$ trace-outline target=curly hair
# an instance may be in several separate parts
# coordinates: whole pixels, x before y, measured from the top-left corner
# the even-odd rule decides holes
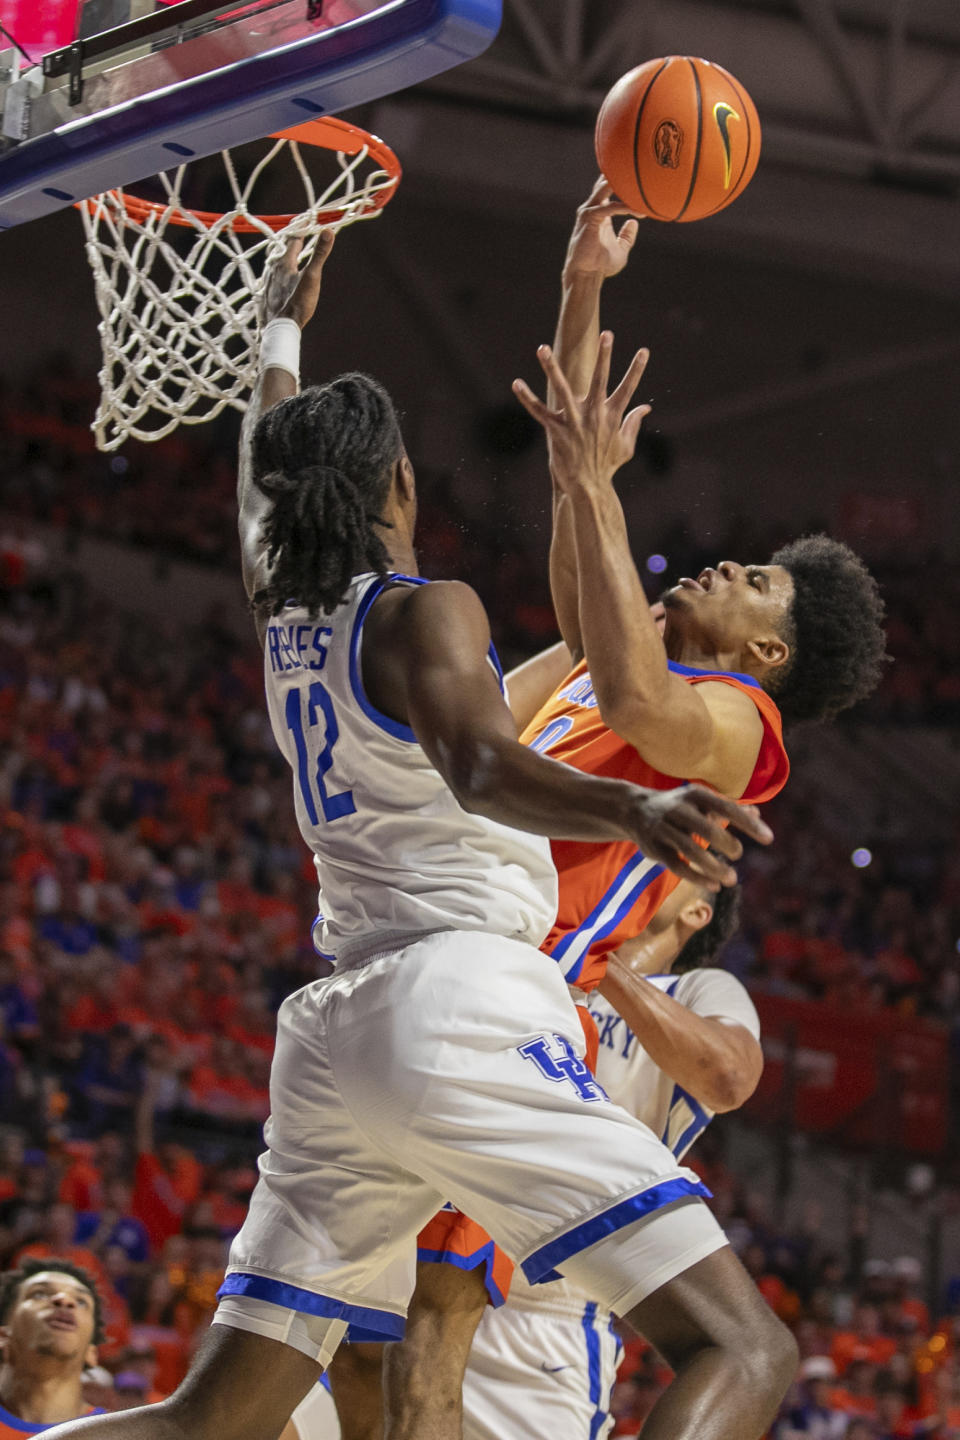
[[[17,1269],[4,1272],[0,1277],[0,1325],[5,1325],[19,1297],[19,1291],[24,1282],[36,1275],[47,1271],[68,1275],[86,1288],[92,1296],[94,1320],[92,1344],[101,1344],[105,1337],[102,1300],[92,1276],[84,1269],[64,1259],[55,1257],[27,1257]]]
[[[312,615],[333,610],[342,600],[353,576],[369,570],[384,576],[388,569],[388,552],[375,527],[386,524],[380,515],[389,491],[392,466],[404,452],[397,414],[388,393],[374,379],[354,371],[278,403],[262,416],[254,431],[252,444],[253,482],[272,503],[261,530],[270,569],[268,581],[253,597],[254,607],[275,616],[292,599]]]
[[[692,935],[681,950],[671,968],[671,973],[680,974],[703,966],[714,960],[739,927],[740,915],[741,887],[737,885],[722,887],[719,892],[701,892],[713,909],[709,923]]]
[[[775,551],[768,563],[785,568],[793,580],[794,596],[788,613],[784,636],[792,651],[787,666],[773,673],[766,684],[787,723],[827,720],[871,694],[882,676],[885,658],[884,605],[876,582],[862,561],[848,546],[822,534],[803,537]]]

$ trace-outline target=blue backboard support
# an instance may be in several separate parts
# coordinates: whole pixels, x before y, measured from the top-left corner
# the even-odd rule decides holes
[[[391,0],[371,6],[371,0],[357,0],[355,17],[329,28],[308,20],[307,0],[287,0],[251,17],[235,19],[163,49],[151,50],[90,78],[80,102],[71,104],[65,83],[36,94],[28,107],[29,133],[0,152],[0,228],[9,228],[115,186],[133,183],[174,165],[266,136],[320,114],[332,114],[417,84],[484,52],[499,30],[502,0]]]

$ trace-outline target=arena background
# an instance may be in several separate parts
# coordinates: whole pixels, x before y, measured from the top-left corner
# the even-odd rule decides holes
[[[593,181],[591,123],[604,89],[626,67],[657,53],[700,53],[731,68],[754,94],[765,129],[757,178],[731,210],[701,225],[644,224],[629,268],[604,297],[621,361],[641,342],[653,351],[643,390],[655,409],[621,489],[649,590],[711,558],[759,558],[786,536],[825,527],[867,555],[885,586],[894,664],[879,696],[833,731],[796,734],[791,790],[771,810],[777,847],[744,862],[744,926],[724,959],[751,986],[764,1020],[768,1070],[745,1115],[719,1120],[698,1150],[724,1222],[771,1303],[796,1326],[803,1356],[830,1355],[837,1373],[831,1406],[867,1417],[867,1436],[960,1435],[960,1177],[955,1126],[960,978],[958,519],[955,491],[960,438],[960,15],[950,0],[765,3],[652,3],[508,0],[504,31],[486,56],[430,84],[350,114],[400,153],[406,177],[385,218],[341,236],[304,357],[306,379],[360,367],[383,379],[397,399],[422,488],[420,542],[424,573],[468,579],[486,601],[507,663],[555,638],[547,588],[548,486],[541,443],[508,393],[514,375],[536,379],[535,345],[551,335],[571,212]],[[69,211],[0,236],[0,486],[0,1103],[0,1258],[74,1245],[110,1284],[116,1404],[174,1383],[206,1318],[250,1182],[263,1117],[273,1011],[282,996],[317,971],[309,946],[313,887],[262,704],[258,656],[240,586],[233,499],[236,416],[107,458],[94,452],[88,428],[96,400],[96,314],[78,217]],[[618,1434],[634,1435],[662,1379],[651,1357],[632,1347],[618,1398]]]

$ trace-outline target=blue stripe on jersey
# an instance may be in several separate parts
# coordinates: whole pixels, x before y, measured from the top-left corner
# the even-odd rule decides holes
[[[324,1371],[321,1375],[317,1383],[324,1388],[332,1395],[331,1385],[327,1371]]]
[[[372,584],[358,607],[350,640],[349,655],[349,675],[352,692],[363,713],[380,728],[395,738],[410,743],[418,743],[412,728],[386,715],[375,707],[367,696],[363,686],[360,659],[360,647],[363,623],[374,601],[394,583],[401,582],[412,585],[421,585],[431,583],[425,578],[392,573],[378,584]],[[505,690],[502,667],[492,640],[488,652],[488,658],[494,670],[501,693]]]
[[[394,738],[411,743],[416,743],[416,737],[412,728],[384,714],[370,702],[363,687],[360,663],[360,647],[363,623],[372,605],[394,579],[401,580],[414,584],[425,584],[430,582],[419,577],[392,576],[370,585],[357,610],[349,645],[349,675],[352,692],[363,713],[376,725]]]
[[[581,973],[588,954],[593,945],[613,932],[633,907],[645,889],[664,872],[664,867],[648,860],[639,850],[624,866],[593,909],[577,928],[562,937],[551,953],[551,957],[559,963],[572,950],[568,964],[561,968],[567,983],[574,983]],[[619,904],[605,920],[602,913],[619,895]],[[651,867],[637,874],[645,866]]]
[[[485,1286],[492,1309],[500,1308],[505,1302],[505,1298],[493,1278],[495,1251],[495,1243],[491,1240],[469,1256],[450,1250],[431,1250],[417,1246],[417,1260],[429,1263],[448,1264],[465,1271],[471,1271],[483,1265],[485,1270]]]
[[[346,1340],[354,1342],[383,1342],[403,1339],[405,1318],[392,1312],[351,1304],[271,1278],[245,1272],[229,1272],[217,1292],[217,1298],[233,1295],[248,1295],[296,1311],[334,1320],[346,1321],[348,1325]]]
[[[685,1101],[693,1114],[693,1120],[671,1148],[676,1158],[680,1159],[707,1126],[711,1118],[697,1100],[679,1085],[675,1084],[668,1113],[668,1128],[669,1126],[669,1115],[679,1100]],[[665,1132],[661,1138],[664,1143],[668,1143]]]
[[[759,683],[754,677],[738,672],[726,672],[710,670],[682,665],[678,662],[668,661],[668,668],[671,672],[686,676],[728,678],[736,680],[753,688],[762,689]]]
[[[677,1176],[622,1200],[543,1245],[521,1263],[524,1274],[530,1285],[556,1278],[555,1267],[565,1260],[623,1228],[678,1200],[690,1197],[711,1198],[711,1192],[701,1183]]]
[[[55,1424],[65,1423],[63,1422],[35,1423],[27,1422],[16,1416],[0,1405],[0,1425],[4,1426],[31,1436],[36,1435],[53,1428]],[[103,1407],[91,1408],[84,1416],[78,1418],[88,1418],[101,1415],[106,1413]]]

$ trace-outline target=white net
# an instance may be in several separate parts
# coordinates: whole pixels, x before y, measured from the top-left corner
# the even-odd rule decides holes
[[[256,376],[260,289],[266,264],[283,253],[290,238],[308,237],[299,263],[308,261],[318,231],[326,226],[336,229],[360,219],[374,218],[397,184],[398,174],[382,168],[366,145],[354,154],[334,150],[336,176],[321,189],[311,176],[303,151],[331,157],[330,153],[279,138],[242,183],[229,150],[221,153],[233,204],[222,216],[188,210],[181,197],[188,165],[158,176],[166,199],[147,204],[119,189],[91,198],[81,209],[101,320],[101,402],[92,426],[99,450],[113,451],[129,438],[159,440],[180,425],[208,422],[228,406],[243,410]],[[250,210],[251,194],[265,171],[285,150],[303,187],[303,209],[278,228]]]

